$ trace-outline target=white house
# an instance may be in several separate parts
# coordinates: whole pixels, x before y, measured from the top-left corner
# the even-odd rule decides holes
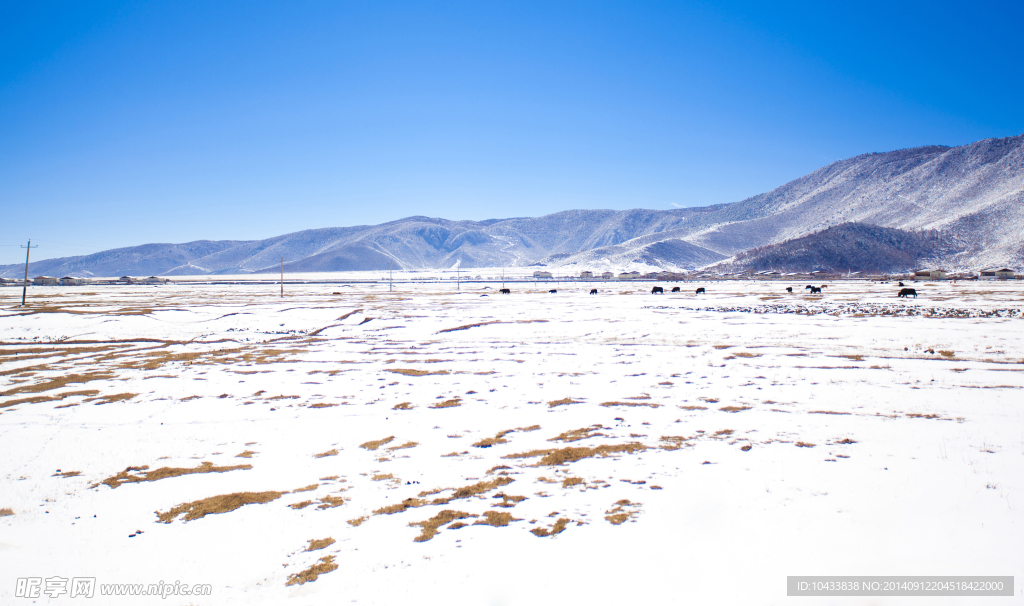
[[[579,277],[582,279],[591,279],[595,276],[593,276],[593,272],[589,271],[581,271]]]
[[[552,279],[552,273],[547,271],[535,271],[532,276],[536,279]]]
[[[32,280],[33,285],[58,285],[59,283],[58,279],[53,277],[47,276],[38,276]]]
[[[935,280],[943,280],[947,279],[947,273],[945,270],[937,269],[927,269],[923,270],[918,270],[914,272],[914,281]]]
[[[88,280],[84,278],[71,276],[65,276],[59,279],[60,285],[68,286],[69,285],[80,285],[88,283]]]
[[[988,269],[985,269],[980,272],[980,279],[994,280],[999,279],[1004,280],[1009,279],[1013,279],[1014,275],[1014,271],[1009,268],[1003,268],[999,269],[992,268]]]
[[[613,279],[614,278],[614,274],[610,271],[606,271],[601,274],[601,278],[605,280]]]

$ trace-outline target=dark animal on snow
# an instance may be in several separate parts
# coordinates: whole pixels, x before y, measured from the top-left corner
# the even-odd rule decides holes
[[[912,294],[917,299],[917,293],[915,289],[909,288],[903,288],[898,292],[898,297],[906,297]]]
[[[821,294],[821,288],[811,286],[810,289],[810,294]]]
[[[557,292],[557,290],[554,289],[547,291],[552,294],[556,294]]]
[[[590,293],[589,294],[593,295],[598,294],[598,290],[596,289],[591,289]]]
[[[898,285],[899,287],[903,287],[905,286],[903,282],[899,282]]]
[[[810,289],[816,288],[810,285],[806,285],[808,286],[805,286],[805,290]]]
[[[704,287],[699,287],[701,288],[696,289],[696,294],[701,294],[706,292]]]
[[[788,293],[792,293],[793,292],[793,288],[791,287],[787,287],[786,290]]]
[[[671,290],[671,292],[675,293],[676,292],[680,292],[680,287],[673,287]]]
[[[511,290],[507,288],[503,288],[499,290],[500,294],[510,294]]]
[[[826,288],[827,286],[828,285],[824,285],[824,284],[819,287],[821,288]]]
[[[651,294],[664,294],[664,292],[663,287],[656,286],[652,288]]]

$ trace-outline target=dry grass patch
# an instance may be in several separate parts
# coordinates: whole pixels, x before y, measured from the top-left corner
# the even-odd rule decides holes
[[[395,410],[410,410],[414,408],[410,402],[404,402],[394,406],[392,409]]]
[[[390,372],[407,376],[415,376],[438,375],[446,375],[450,374],[448,370],[430,371],[410,369],[385,369]]]
[[[808,415],[809,414],[817,414],[838,415],[849,415],[852,413],[846,412],[831,411],[821,410],[817,410],[815,411],[809,411]]]
[[[484,518],[476,521],[473,525],[489,525],[497,527],[504,527],[513,521],[521,521],[521,519],[512,517],[511,513],[505,512],[501,512],[491,510],[484,512]]]
[[[0,392],[0,397],[5,397],[22,393],[38,393],[61,388],[73,383],[87,383],[93,381],[110,379],[114,377],[113,373],[99,371],[96,372],[80,374],[70,374],[49,379],[33,385],[26,385]]]
[[[471,328],[495,324],[502,323],[502,321],[497,320],[493,321],[471,324],[465,325],[447,329],[440,330],[437,334],[466,330]]]
[[[547,402],[549,408],[553,408],[558,406],[565,405],[580,403],[583,401],[566,397],[568,398],[558,399],[560,400],[554,400]]]
[[[627,444],[613,445],[604,445],[591,448],[581,447],[571,447],[559,449],[550,449],[536,450],[504,456],[503,458],[508,459],[542,457],[536,466],[549,466],[562,465],[597,456],[605,457],[618,453],[625,453],[630,454],[644,451],[647,447],[640,443],[632,442]]]
[[[417,526],[421,527],[421,534],[413,540],[416,542],[424,542],[429,540],[438,534],[440,527],[455,521],[477,516],[464,512],[452,510],[443,510],[435,516],[427,520],[410,523],[409,526]]]
[[[815,447],[815,443],[809,443],[801,441],[796,442],[796,447],[811,448]]]
[[[150,471],[148,466],[129,467],[115,475],[104,480],[92,487],[104,484],[114,488],[126,483],[150,482],[172,477],[201,473],[221,473],[236,470],[245,470],[252,469],[252,465],[246,464],[231,466],[216,466],[210,462],[203,462],[196,468],[181,468],[163,467]]]
[[[13,509],[9,508],[0,508],[0,517],[11,516],[15,515]]]
[[[660,439],[662,443],[661,448],[668,451],[678,450],[686,446],[693,446],[689,442],[696,439],[700,436],[687,437],[679,436],[662,436]]]
[[[180,515],[183,515],[183,522],[199,519],[207,515],[231,512],[249,504],[264,504],[280,498],[284,493],[277,491],[265,491],[263,492],[242,492],[216,496],[178,505],[166,512],[156,512],[159,521],[168,524]]]
[[[845,438],[836,442],[838,444],[851,444],[858,443],[854,440],[849,438]]]
[[[701,396],[703,397],[698,397],[699,400],[712,404],[720,402],[720,398],[712,397],[707,397]]]
[[[747,410],[754,408],[751,406],[734,406],[730,405],[730,406],[723,407],[718,410],[731,413],[741,412]]]
[[[474,447],[483,448],[488,448],[497,444],[508,443],[508,440],[504,439],[504,436],[515,431],[513,428],[509,430],[505,430],[498,433],[493,438],[485,438],[471,445]]]
[[[257,452],[249,450],[245,450],[245,451],[234,456],[237,458],[252,458],[253,455],[258,453]]]
[[[864,357],[863,355],[858,354],[855,354],[851,355],[843,355],[837,356],[848,359],[855,361],[863,361]]]
[[[567,431],[555,437],[548,440],[549,441],[553,441],[572,442],[582,440],[588,438],[602,436],[606,437],[606,434],[598,433],[593,433],[601,429],[604,429],[602,425],[597,424],[589,427]]]
[[[744,358],[753,358],[762,356],[764,354],[758,354],[747,352],[739,352],[732,354],[733,357]]]
[[[567,525],[570,520],[567,518],[560,518],[554,523],[550,529],[541,527],[538,527],[531,530],[531,533],[539,537],[547,537],[556,535],[564,531]]]
[[[418,442],[410,441],[400,445],[387,448],[388,451],[391,452],[398,450],[412,448],[417,446]]]
[[[345,498],[328,495],[319,499],[320,504],[317,507],[318,510],[323,510],[340,506],[345,503]]]
[[[568,488],[579,485],[585,485],[585,481],[581,478],[577,477],[571,477],[563,479],[562,484],[562,488]]]
[[[646,407],[657,408],[661,406],[661,404],[648,402],[632,402],[610,401],[599,404],[603,407],[614,407],[618,406],[633,407],[638,407],[642,406]]]
[[[707,410],[707,407],[696,405],[680,405],[676,407],[678,408],[690,411],[703,410]]]
[[[61,472],[59,471],[50,477],[57,477],[66,478],[75,477],[81,475],[81,471],[73,471]]]
[[[358,527],[368,519],[368,516],[362,516],[362,517],[351,519],[346,522],[354,527]]]
[[[368,450],[373,451],[377,450],[381,446],[389,443],[394,440],[394,436],[389,436],[389,437],[379,440],[368,441],[359,445],[360,447]]]
[[[311,500],[307,500],[288,505],[291,509],[301,510],[315,502]]]
[[[435,409],[439,409],[451,407],[456,407],[461,406],[461,402],[457,399],[446,400],[442,402],[433,405],[428,408]]]
[[[310,405],[309,408],[324,408],[335,407],[339,405],[335,403],[334,403],[317,403]]]
[[[633,503],[626,498],[615,503],[613,507],[608,511],[606,511],[605,519],[614,525],[619,525],[636,516],[639,510],[640,503]]]
[[[371,476],[371,480],[375,481],[394,480],[396,479],[393,474],[375,474]]]
[[[313,540],[314,539],[309,540],[309,544],[304,551],[309,552],[317,550],[323,549],[336,542],[332,537],[326,537],[328,538]]]
[[[339,454],[339,449],[334,449],[313,455],[315,459],[316,458],[322,458],[330,456],[335,456]]]
[[[321,574],[325,574],[335,570],[339,567],[334,561],[334,555],[329,555],[321,558],[318,562],[307,569],[295,574],[291,575],[286,583],[286,586],[299,585],[315,581]]]
[[[97,405],[108,404],[133,398],[140,394],[134,393],[121,393],[119,394],[107,395],[91,397],[86,399],[85,402],[93,402]]]

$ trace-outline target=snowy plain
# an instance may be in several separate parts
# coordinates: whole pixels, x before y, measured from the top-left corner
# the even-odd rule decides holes
[[[1024,603],[1024,283],[917,283],[918,299],[896,299],[897,285],[857,281],[830,282],[822,297],[805,295],[804,283],[723,281],[660,284],[668,294],[650,295],[651,283],[511,284],[512,295],[498,295],[496,284],[416,284],[289,284],[282,299],[275,284],[31,287],[29,306],[19,308],[21,289],[0,288],[0,514],[0,582],[0,603],[73,604],[90,600],[13,597],[17,577],[96,577],[99,583],[211,583],[211,597],[96,597],[103,604],[763,604],[899,604],[907,598],[788,598],[786,575],[1016,575],[1014,598],[988,598],[993,604]],[[971,598],[915,598],[917,604],[973,604]]]

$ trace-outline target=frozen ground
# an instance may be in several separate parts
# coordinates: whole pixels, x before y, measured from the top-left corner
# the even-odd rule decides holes
[[[895,299],[896,285],[835,282],[819,297],[784,293],[782,283],[682,283],[685,293],[653,296],[649,284],[562,285],[557,294],[519,284],[505,297],[478,284],[457,294],[440,286],[291,286],[282,300],[276,286],[32,287],[29,308],[17,308],[21,290],[0,289],[0,513],[0,566],[0,603],[33,603],[13,596],[17,577],[92,576],[102,583],[211,583],[209,598],[94,598],[94,604],[165,604],[897,604],[898,598],[786,598],[786,575],[1016,575],[1018,596],[990,601],[1020,604],[1024,579],[1024,285],[1017,283],[918,284],[919,299]],[[928,604],[975,603],[967,598],[915,598]],[[66,597],[46,603],[80,603]]]

